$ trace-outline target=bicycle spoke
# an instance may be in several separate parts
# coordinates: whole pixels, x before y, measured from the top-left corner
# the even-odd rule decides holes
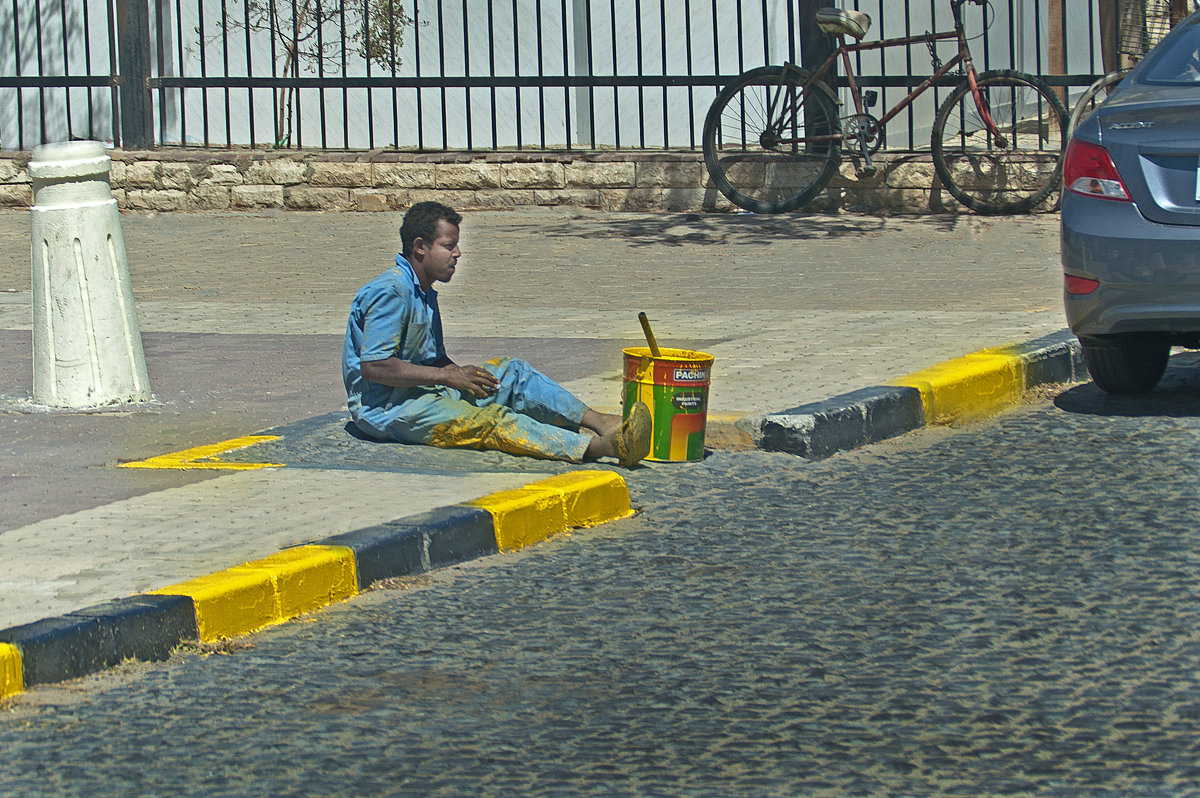
[[[711,109],[705,127],[704,147],[706,164],[717,188],[738,206],[758,212],[778,212],[795,208],[807,202],[823,188],[835,169],[840,148],[829,139],[836,131],[836,119],[832,104],[823,93],[819,98],[804,94],[799,80],[781,69],[768,67],[752,72],[723,91]],[[805,142],[809,135],[821,135],[825,142],[816,144]]]
[[[980,106],[967,85],[960,86],[947,100],[935,121],[933,144],[935,165],[947,190],[967,207],[980,212],[1015,212],[1029,210],[1049,197],[1060,177],[1060,157],[1065,145],[1064,110],[1050,90],[1032,78],[1012,71],[981,74],[979,81]],[[987,123],[988,115],[995,126],[995,131]]]

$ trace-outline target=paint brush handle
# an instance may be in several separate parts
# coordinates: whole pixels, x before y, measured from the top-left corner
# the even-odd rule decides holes
[[[640,322],[653,357],[657,358],[662,356],[654,335],[648,318],[646,312],[639,312],[638,317]]]

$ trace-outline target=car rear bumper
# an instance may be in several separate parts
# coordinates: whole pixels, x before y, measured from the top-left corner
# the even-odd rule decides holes
[[[1159,224],[1146,220],[1132,203],[1092,199],[1068,193],[1063,199],[1061,215],[1061,263],[1065,273],[1099,281],[1097,289],[1088,295],[1063,294],[1068,323],[1075,335],[1088,336],[1128,332],[1164,332],[1187,333],[1200,331],[1200,227]]]

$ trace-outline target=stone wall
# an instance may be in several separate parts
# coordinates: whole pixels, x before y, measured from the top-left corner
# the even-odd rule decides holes
[[[210,210],[393,211],[426,199],[437,199],[464,210],[505,209],[523,206],[579,206],[611,211],[728,212],[737,210],[710,184],[700,152],[680,151],[435,153],[355,152],[161,149],[153,151],[112,151],[111,185],[120,208],[133,210],[174,211]],[[846,157],[828,190],[810,206],[811,210],[880,213],[925,213],[963,210],[937,186],[928,154],[879,153],[877,174],[869,177],[859,174],[854,161]],[[0,207],[29,207],[33,196],[26,168],[31,152],[0,156]]]

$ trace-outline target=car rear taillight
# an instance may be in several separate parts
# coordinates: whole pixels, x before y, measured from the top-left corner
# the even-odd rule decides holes
[[[1097,280],[1065,274],[1064,277],[1066,291],[1071,294],[1076,295],[1085,295],[1094,292],[1099,285]]]
[[[1082,195],[1104,199],[1123,201],[1132,201],[1108,152],[1103,146],[1072,138],[1067,149],[1064,166],[1064,185],[1071,191]]]

